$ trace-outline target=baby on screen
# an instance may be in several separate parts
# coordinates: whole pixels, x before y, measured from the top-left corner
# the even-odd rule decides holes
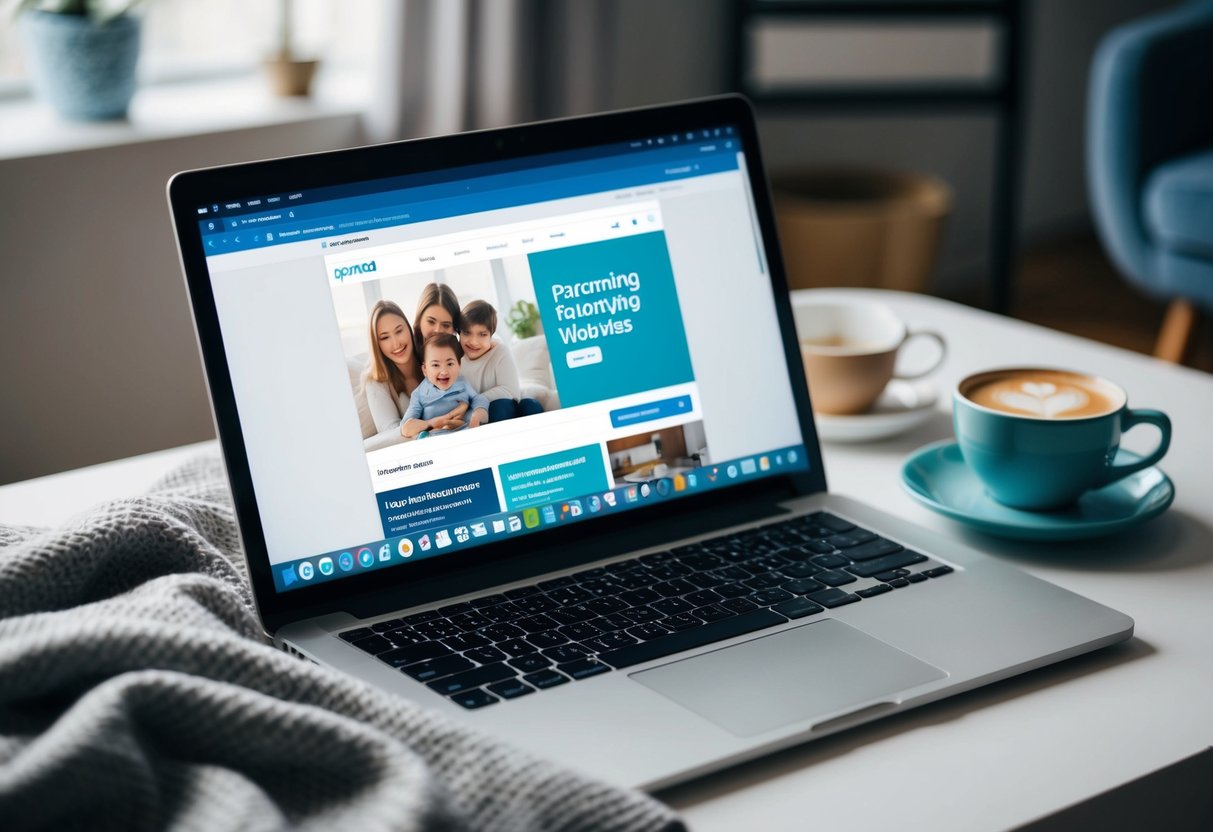
[[[429,336],[423,344],[422,369],[425,379],[415,388],[404,416],[403,436],[422,438],[435,431],[460,429],[466,426],[472,428],[483,424],[488,419],[488,401],[460,377],[463,352],[458,339],[451,333],[437,333]],[[465,412],[469,413],[466,422],[462,419]]]

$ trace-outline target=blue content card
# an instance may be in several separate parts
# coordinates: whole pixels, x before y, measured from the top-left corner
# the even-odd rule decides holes
[[[659,231],[531,254],[528,259],[560,400],[567,407],[692,381],[694,377],[664,232]]]
[[[385,538],[437,525],[480,517],[498,512],[500,508],[491,468],[471,472],[420,484],[378,493],[376,497],[383,524]]]
[[[542,503],[548,503],[605,490],[609,487],[600,445],[593,444],[502,465],[498,468],[508,511]]]

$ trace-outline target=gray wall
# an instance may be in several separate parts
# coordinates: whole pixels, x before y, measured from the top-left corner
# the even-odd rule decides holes
[[[177,170],[352,145],[360,139],[355,115],[319,119],[303,129],[294,124],[0,161],[0,253],[0,339],[4,356],[0,366],[0,484],[206,439],[215,435],[165,199],[165,182]]]

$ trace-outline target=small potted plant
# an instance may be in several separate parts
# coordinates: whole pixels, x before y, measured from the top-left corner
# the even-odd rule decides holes
[[[140,19],[131,12],[141,0],[16,0],[16,9],[32,85],[36,95],[47,102],[63,117],[74,120],[99,120],[124,118],[136,87],[135,73],[140,43]]]
[[[318,60],[303,60],[296,54],[293,43],[293,0],[280,0],[279,10],[278,46],[275,53],[264,62],[274,94],[281,96],[307,96],[318,65]]]
[[[530,338],[542,333],[542,324],[539,312],[535,305],[525,300],[520,300],[510,308],[506,318],[506,324],[518,339]]]

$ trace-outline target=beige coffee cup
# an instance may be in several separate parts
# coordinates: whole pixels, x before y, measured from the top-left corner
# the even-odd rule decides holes
[[[872,406],[891,379],[915,379],[930,373],[941,363],[946,353],[946,342],[942,335],[931,330],[909,328],[885,305],[874,303],[811,303],[794,307],[795,320],[813,408],[816,412],[832,415],[848,415],[862,413]],[[925,368],[909,371],[897,369],[897,357],[900,349],[911,340],[919,337],[933,339],[939,346],[939,355]]]

